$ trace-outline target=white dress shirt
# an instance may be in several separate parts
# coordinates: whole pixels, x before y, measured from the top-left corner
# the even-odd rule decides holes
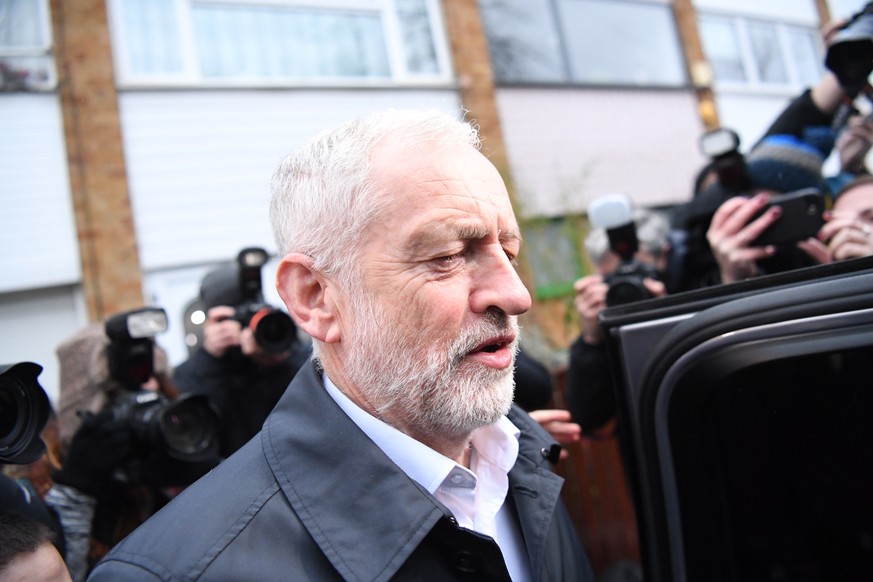
[[[471,439],[470,470],[371,415],[359,407],[337,388],[325,374],[324,383],[329,394],[353,421],[398,467],[450,509],[461,526],[492,537],[501,549],[513,582],[531,581],[530,563],[517,518],[505,502],[508,490],[508,473],[518,457],[518,429],[505,415],[497,423],[475,430]]]

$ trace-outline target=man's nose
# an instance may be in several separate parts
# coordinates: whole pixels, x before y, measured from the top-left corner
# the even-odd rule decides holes
[[[531,297],[509,258],[502,249],[483,258],[481,266],[474,278],[474,287],[471,292],[470,301],[471,309],[476,313],[483,313],[494,306],[511,315],[519,315],[529,310],[531,306]]]

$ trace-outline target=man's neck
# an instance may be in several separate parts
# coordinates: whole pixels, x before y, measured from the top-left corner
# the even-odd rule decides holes
[[[469,457],[471,433],[453,435],[444,433],[438,434],[432,434],[438,431],[424,431],[409,424],[403,414],[393,414],[392,411],[378,412],[375,406],[370,403],[361,390],[356,387],[341,370],[335,366],[331,366],[331,362],[322,360],[321,364],[324,372],[341,392],[360,408],[372,416],[393,427],[441,454],[455,461],[465,467],[469,468]]]

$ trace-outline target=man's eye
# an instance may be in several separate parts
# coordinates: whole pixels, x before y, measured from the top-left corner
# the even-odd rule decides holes
[[[438,258],[437,261],[443,265],[451,265],[459,261],[462,257],[462,253],[455,253],[455,254],[443,256]]]

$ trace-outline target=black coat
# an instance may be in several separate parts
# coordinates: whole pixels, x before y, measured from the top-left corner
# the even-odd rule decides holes
[[[508,580],[499,547],[492,539],[457,526],[448,509],[404,474],[341,410],[325,390],[312,364],[302,367],[257,437],[188,489],[115,548],[94,571],[89,580],[476,580]],[[555,442],[528,416],[515,406],[508,417],[521,430],[519,458],[510,473],[509,500],[515,507],[537,581],[594,580],[591,571],[559,495],[563,480],[551,471],[542,451]]]

